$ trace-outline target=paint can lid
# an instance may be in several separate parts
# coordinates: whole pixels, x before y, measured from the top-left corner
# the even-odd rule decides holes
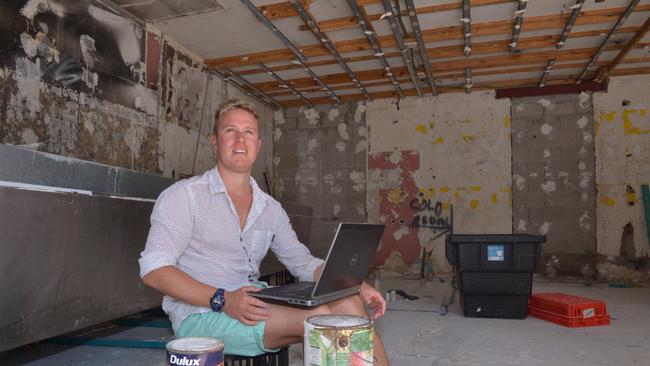
[[[350,328],[363,327],[371,325],[372,321],[370,319],[358,316],[346,315],[317,315],[309,317],[304,321],[307,326],[307,324],[318,327],[337,328]]]
[[[224,342],[216,338],[206,337],[189,337],[185,338],[181,338],[168,342],[166,346],[168,351],[186,353],[201,353],[222,350],[224,347]]]

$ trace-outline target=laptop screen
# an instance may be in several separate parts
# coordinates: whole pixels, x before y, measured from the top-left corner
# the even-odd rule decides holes
[[[315,297],[361,285],[367,275],[384,230],[385,225],[377,224],[341,223],[330,248],[322,274],[314,290],[313,296]]]

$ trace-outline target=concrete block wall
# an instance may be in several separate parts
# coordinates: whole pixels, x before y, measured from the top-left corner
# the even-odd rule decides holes
[[[513,232],[547,235],[547,243],[543,245],[543,253],[596,253],[595,224],[594,147],[593,138],[594,123],[591,94],[583,93],[579,95],[572,94],[512,99],[513,191]],[[584,262],[575,265],[571,270],[578,273]],[[563,262],[561,267],[570,270]]]
[[[365,120],[365,104],[361,102],[330,106],[319,106],[315,108],[297,108],[274,112],[273,149],[274,153],[273,162],[274,167],[273,184],[275,197],[284,204],[299,205],[313,208],[312,221],[302,223],[311,225],[310,238],[307,244],[315,255],[325,257],[337,225],[340,221],[353,222],[367,222],[366,201],[366,158],[367,132]]]

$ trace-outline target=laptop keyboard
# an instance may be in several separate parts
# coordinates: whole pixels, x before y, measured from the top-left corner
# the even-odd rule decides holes
[[[269,295],[279,295],[291,297],[302,298],[310,298],[315,284],[311,282],[301,282],[292,284],[268,288],[263,290],[263,293]]]

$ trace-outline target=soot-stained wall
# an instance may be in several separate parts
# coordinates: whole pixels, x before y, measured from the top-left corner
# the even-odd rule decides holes
[[[99,1],[74,1],[14,0],[3,2],[0,12],[0,118],[0,143],[28,146],[41,151],[177,178],[201,173],[214,165],[214,156],[209,141],[215,110],[224,99],[237,96],[254,104],[260,113],[263,144],[254,174],[257,179],[262,179],[262,172],[271,169],[270,161],[272,145],[269,141],[271,111],[206,69],[198,58],[152,27],[148,29],[122,16]]]

